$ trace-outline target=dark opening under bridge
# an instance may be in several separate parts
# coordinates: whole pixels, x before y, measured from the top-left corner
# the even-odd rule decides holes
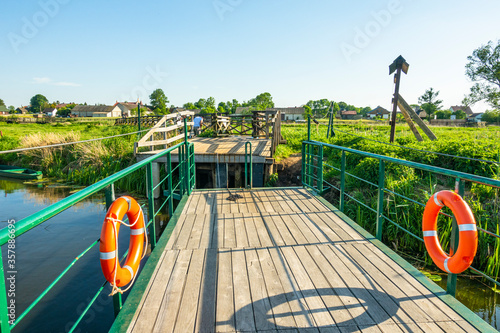
[[[151,252],[124,304],[120,294],[113,295],[113,302],[116,318],[110,331],[117,332],[418,332],[496,332],[492,327],[452,297],[457,277],[449,274],[449,291],[445,292],[380,241],[384,232],[383,220],[391,221],[383,214],[384,194],[399,195],[385,188],[385,163],[393,163],[455,178],[458,192],[463,195],[465,181],[500,188],[500,181],[308,140],[303,143],[302,188],[264,188],[195,190],[195,143],[184,140],[56,203],[17,222],[14,234],[16,238],[75,204],[101,191],[105,191],[108,208],[115,198],[114,184],[145,168],[147,204],[143,204],[150,236]],[[379,183],[374,185],[379,193],[375,238],[343,213],[345,200],[349,195],[345,190],[345,178],[350,175],[345,169],[346,154],[355,154],[379,160]],[[85,255],[95,256],[95,273],[100,274],[98,251],[90,252],[100,244],[98,239],[74,259],[68,260],[68,266],[36,299],[26,310],[9,322],[5,273],[0,283],[0,326],[3,333],[15,328],[60,280]],[[340,188],[325,182],[323,176],[330,167],[322,158],[325,148],[339,151]],[[72,332],[77,329],[100,294],[109,292],[109,285],[105,280],[95,295],[80,295],[90,301],[77,318],[66,318],[75,324],[66,329]],[[327,189],[340,192],[340,207],[336,208],[319,195]],[[154,180],[153,164],[165,159],[166,177]],[[171,217],[160,237],[156,218],[163,210]],[[13,237],[5,227],[0,232],[0,244],[4,245]],[[165,197],[155,201],[155,192],[160,188]],[[180,156],[177,164],[171,161],[174,155]],[[6,271],[1,260],[0,272]],[[488,231],[490,237],[500,237]]]

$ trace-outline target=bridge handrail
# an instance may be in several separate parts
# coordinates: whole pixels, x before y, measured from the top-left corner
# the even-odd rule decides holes
[[[194,160],[194,144],[187,142],[187,122],[184,123],[185,140],[157,154],[135,164],[55,203],[27,217],[15,222],[15,232],[10,232],[10,228],[6,227],[0,230],[0,246],[8,243],[10,239],[16,238],[79,202],[102,190],[106,190],[106,204],[108,208],[114,199],[114,183],[119,180],[145,167],[147,184],[146,189],[148,200],[148,223],[150,237],[151,251],[156,246],[156,233],[154,220],[164,206],[168,203],[169,216],[173,216],[173,198],[180,200],[182,196],[190,195],[195,183]],[[53,281],[28,307],[23,313],[16,317],[15,321],[9,322],[7,302],[7,293],[5,281],[5,272],[3,262],[3,256],[0,250],[0,333],[10,332],[32,309],[60,280],[80,258],[84,255],[93,247],[99,244],[99,240],[95,241],[65,268]],[[153,162],[165,156],[167,157],[167,175],[155,185],[153,177]],[[154,192],[165,181],[168,194],[160,207],[155,211]],[[78,324],[88,311],[104,288],[105,282],[76,321],[70,331],[74,331]],[[172,169],[171,154],[174,150],[179,150],[179,164]],[[121,308],[121,294],[119,293],[114,296],[115,315]],[[172,183],[175,170],[179,174],[176,186]]]
[[[385,163],[389,162],[446,176],[454,177],[456,181],[455,191],[463,197],[465,190],[464,180],[500,189],[500,180],[490,178],[424,164],[395,158],[362,151],[317,141],[311,140],[309,135],[309,140],[302,142],[302,185],[322,194],[326,185],[340,192],[339,210],[344,213],[345,196],[365,207],[376,214],[376,238],[382,241],[383,229],[383,221],[386,220],[411,236],[423,242],[423,239],[384,215],[384,193],[390,193],[421,206],[426,204],[414,200],[385,188]],[[346,171],[346,153],[356,154],[364,157],[377,159],[379,163],[378,184],[365,180]],[[373,209],[345,192],[345,184],[346,176],[350,176],[375,187],[378,191],[377,210]],[[324,148],[330,148],[341,152],[340,169],[324,162]],[[324,168],[329,168],[340,172],[340,188],[324,180]],[[456,274],[448,274],[447,292],[455,297],[456,291]],[[453,218],[450,244],[454,250],[458,247],[458,228]],[[471,266],[470,269],[500,287],[500,283],[493,277]],[[500,235],[477,226],[477,230],[499,239]],[[440,213],[448,217],[453,217],[444,213]]]

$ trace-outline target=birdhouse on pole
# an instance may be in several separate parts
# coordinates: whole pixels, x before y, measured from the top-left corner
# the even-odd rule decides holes
[[[399,92],[400,83],[401,75],[401,71],[407,74],[409,67],[409,65],[404,58],[400,55],[399,57],[395,59],[393,63],[389,67],[389,76],[396,72],[394,79],[395,85],[395,91],[393,101],[393,110],[391,122],[390,142],[393,143],[394,141],[396,120],[398,104]]]

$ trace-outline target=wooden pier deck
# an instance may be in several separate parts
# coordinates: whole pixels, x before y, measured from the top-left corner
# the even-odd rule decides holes
[[[144,286],[144,293],[122,309],[120,331],[139,332],[395,332],[478,332],[476,328],[445,301],[438,291],[431,291],[371,240],[364,237],[342,214],[332,210],[304,189],[268,189],[270,190],[232,191],[244,197],[235,202],[227,200],[229,191],[195,191],[189,198],[149,280]]]

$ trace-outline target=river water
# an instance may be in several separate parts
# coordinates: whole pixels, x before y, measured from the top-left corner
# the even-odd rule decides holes
[[[15,292],[16,318],[20,315],[53,280],[82,252],[100,237],[101,228],[106,212],[103,195],[95,195],[70,208],[17,238],[15,244]],[[105,280],[100,269],[98,244],[78,261],[61,280],[23,320],[14,328],[14,332],[67,332]],[[32,214],[69,195],[71,189],[56,185],[42,186],[24,185],[22,181],[0,179],[0,228],[6,227],[9,219],[17,221]],[[108,284],[75,332],[107,332],[114,321],[112,297],[107,297],[111,290]],[[120,257],[128,247],[129,229],[121,227],[119,241]],[[5,270],[7,271],[7,246],[3,245],[2,250]]]
[[[99,237],[102,223],[106,214],[105,202],[102,195],[95,195],[70,208],[16,239],[15,247],[15,291],[16,317],[20,315],[36,298],[69,264],[77,256]],[[14,328],[14,332],[67,332],[103,283],[104,279],[100,268],[98,246],[94,246],[85,256],[78,260],[65,276],[21,322]],[[40,186],[26,185],[21,181],[14,181],[0,178],[0,228],[6,227],[8,220],[20,220],[70,195],[71,188],[57,185]],[[494,292],[480,282],[466,278],[459,278],[458,285],[457,298],[495,328],[500,329],[500,294]],[[83,319],[75,332],[107,332],[114,321],[112,298],[107,295],[112,291],[108,284],[88,313]],[[128,246],[129,228],[121,228],[119,240],[120,257]],[[7,248],[5,244],[2,248],[5,268],[7,272]],[[442,281],[437,283],[446,289],[446,275]]]

